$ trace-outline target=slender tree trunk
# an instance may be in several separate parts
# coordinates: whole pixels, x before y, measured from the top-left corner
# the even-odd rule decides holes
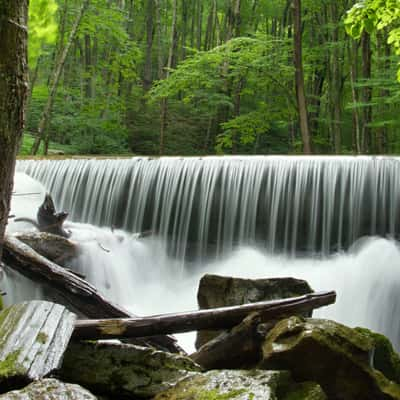
[[[371,44],[371,40],[370,35],[366,32],[364,32],[361,37],[362,61],[362,76],[364,85],[361,92],[361,96],[363,104],[362,115],[362,130],[361,134],[362,146],[362,153],[369,153],[371,150],[371,129],[369,125],[372,119],[372,108],[370,104],[372,99],[372,88],[367,84],[371,77],[372,57]]]
[[[143,86],[145,91],[147,91],[151,88],[152,82],[152,51],[153,47],[154,27],[153,19],[154,5],[154,0],[147,0],[146,19],[146,49]]]
[[[360,118],[358,109],[357,105],[359,98],[355,83],[358,77],[358,70],[356,61],[358,58],[358,46],[356,42],[351,39],[348,44],[348,52],[350,67],[350,82],[352,98],[353,105],[352,110],[353,127],[352,134],[352,141],[353,151],[357,154],[361,154],[361,139]]]
[[[10,209],[10,203],[13,186],[16,156],[18,151],[23,131],[28,86],[27,79],[28,72],[27,63],[27,26],[28,0],[0,0],[0,261],[2,257],[3,240]]]
[[[38,126],[37,136],[31,150],[31,154],[35,155],[38,151],[42,140],[44,140],[46,135],[46,131],[51,118],[51,114],[60,78],[70,49],[75,39],[82,18],[89,4],[90,0],[84,0],[72,27],[69,37],[59,60],[54,70],[50,92]]]
[[[182,0],[182,26],[181,33],[182,31],[181,40],[181,58],[183,61],[186,57],[186,47],[188,28],[188,0]]]
[[[377,32],[377,43],[378,59],[379,71],[382,71],[384,78],[388,79],[390,72],[389,73],[390,65],[390,59],[391,51],[390,46],[387,42],[387,32]],[[377,128],[376,143],[376,149],[378,154],[383,154],[387,152],[387,148],[388,130],[386,126],[381,127]],[[378,109],[379,115],[383,118],[387,115],[388,107],[387,103],[385,101],[390,95],[389,89],[382,87],[379,91],[379,97],[380,99]]]
[[[294,37],[294,53],[295,75],[295,80],[297,101],[300,124],[300,128],[303,144],[303,150],[304,154],[311,154],[311,143],[309,127],[307,107],[305,90],[304,79],[304,74],[302,56],[302,40],[301,7],[301,0],[293,0]]]
[[[202,38],[202,30],[203,10],[203,2],[202,0],[198,0],[197,5],[197,35],[196,39],[197,47],[198,50],[201,50]]]
[[[173,0],[173,14],[171,30],[171,40],[168,59],[166,74],[166,80],[169,77],[171,68],[175,65],[178,34],[177,29],[177,0]],[[160,117],[161,121],[160,128],[160,155],[164,155],[165,141],[165,134],[167,126],[167,122],[168,102],[167,98],[161,99],[161,113]]]
[[[331,128],[333,139],[335,153],[340,155],[341,151],[342,136],[341,133],[341,121],[342,109],[341,104],[343,83],[342,80],[342,62],[340,61],[341,57],[339,45],[339,28],[340,18],[338,14],[337,2],[335,1],[330,4],[331,22],[335,25],[332,32],[331,43],[333,44],[332,49],[332,55],[330,65],[331,71],[330,78],[331,116]]]

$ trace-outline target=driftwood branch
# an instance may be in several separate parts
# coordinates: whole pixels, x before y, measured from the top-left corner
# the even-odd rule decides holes
[[[244,305],[227,307],[174,314],[157,315],[149,317],[140,318],[95,320],[77,320],[73,336],[76,339],[102,339],[143,337],[208,329],[224,329],[231,328],[237,325],[251,313],[259,312],[261,322],[292,315],[318,308],[334,303],[336,299],[336,292],[321,292],[288,299],[258,302]]]
[[[3,256],[3,260],[7,266],[32,280],[46,285],[68,304],[78,310],[89,318],[129,318],[134,316],[119,306],[109,301],[100,294],[94,286],[65,269],[41,256],[28,246],[16,238],[11,236],[6,236],[4,243]],[[165,336],[148,339],[146,342],[156,347],[166,349],[173,352],[178,352],[182,350],[176,345],[175,339]]]

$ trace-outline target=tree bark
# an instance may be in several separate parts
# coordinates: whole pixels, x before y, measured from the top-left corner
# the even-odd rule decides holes
[[[51,82],[52,82],[49,95],[38,126],[37,135],[31,150],[31,154],[36,155],[40,147],[41,141],[45,139],[46,133],[51,117],[52,109],[57,91],[59,81],[70,49],[75,39],[82,18],[91,0],[84,0],[72,27],[68,40],[63,50],[60,58],[54,70]]]
[[[294,53],[295,75],[295,81],[297,102],[300,124],[300,128],[303,144],[303,150],[304,154],[311,154],[311,143],[309,126],[307,106],[305,90],[303,65],[302,56],[302,29],[301,20],[302,22],[301,13],[301,0],[293,0],[294,37]]]
[[[27,34],[28,0],[0,0],[0,262],[2,257],[3,239],[8,219],[14,178],[15,162],[23,131],[28,88],[27,79],[28,74],[27,59]]]
[[[180,333],[198,330],[211,329],[224,329],[231,328],[239,324],[251,313],[259,312],[261,322],[279,317],[301,313],[325,306],[334,303],[336,298],[336,292],[323,292],[308,294],[303,296],[281,300],[275,300],[221,308],[202,310],[184,313],[159,315],[141,318],[98,320],[83,320],[77,321],[73,337],[80,340],[91,339],[131,338],[173,333]]]

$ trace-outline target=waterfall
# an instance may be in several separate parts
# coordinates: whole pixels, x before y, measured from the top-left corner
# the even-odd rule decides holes
[[[18,161],[18,170],[26,173],[42,183],[53,195],[59,207],[70,212],[73,221],[86,222],[100,226],[116,227],[132,232],[151,231],[168,242],[169,253],[182,260],[188,253],[197,260],[209,256],[227,256],[234,248],[246,245],[254,245],[273,253],[280,252],[285,254],[312,253],[328,254],[345,249],[361,237],[374,235],[395,237],[400,229],[399,201],[400,197],[399,158],[377,157],[226,157],[145,159],[141,158],[106,160]]]
[[[73,238],[81,243],[83,251],[74,266],[108,297],[136,314],[144,315],[195,309],[198,280],[205,272],[252,278],[290,276],[307,280],[315,290],[337,290],[337,304],[317,311],[315,316],[331,318],[352,326],[364,326],[387,335],[399,350],[400,346],[400,322],[396,317],[400,312],[400,250],[395,239],[399,232],[399,159],[384,157],[208,157],[203,159],[181,158],[98,160],[19,161],[17,178],[18,192],[40,192],[41,196],[31,199],[29,205],[24,197],[15,198],[13,209],[18,216],[32,216],[45,190],[51,192],[59,209],[70,210],[73,222],[67,222]],[[31,294],[23,281],[22,290],[14,289],[11,277],[7,277],[5,290],[23,297],[40,296],[36,288]],[[186,335],[180,342],[189,351],[193,349],[193,335]],[[154,234],[138,241],[132,233],[151,230]],[[11,225],[12,230],[20,229],[18,225]]]

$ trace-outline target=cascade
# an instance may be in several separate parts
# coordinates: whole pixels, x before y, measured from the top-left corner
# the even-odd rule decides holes
[[[394,236],[400,231],[400,181],[399,177],[400,159],[385,157],[256,157],[161,158],[157,159],[140,158],[103,160],[19,161],[18,171],[24,172],[42,183],[52,194],[61,209],[69,210],[74,221],[86,222],[100,226],[116,227],[132,232],[151,231],[168,242],[169,253],[182,260],[188,251],[198,260],[208,255],[227,256],[234,248],[246,245],[254,245],[273,253],[280,252],[285,254],[312,253],[328,254],[347,248],[359,238],[367,235]]]
[[[387,335],[399,350],[400,346],[400,321],[396,317],[400,312],[400,250],[394,238],[399,234],[399,158],[374,157],[212,157],[203,159],[185,158],[98,160],[18,161],[16,179],[18,192],[41,192],[40,196],[28,205],[25,197],[14,198],[13,209],[18,216],[33,216],[45,190],[52,193],[58,208],[70,211],[73,220],[67,227],[84,250],[74,266],[109,298],[140,315],[196,309],[196,285],[204,272],[253,278],[292,276],[308,280],[315,290],[337,290],[339,299],[335,305],[317,311],[316,316],[330,318],[352,326],[365,326]],[[24,296],[41,296],[37,289],[30,293],[22,281],[22,290],[15,290],[13,277],[6,277],[6,291]],[[185,335],[181,342],[189,351],[193,348],[193,335]],[[137,241],[132,233],[151,229],[153,234]],[[189,261],[187,256],[198,243]],[[12,223],[10,230],[21,229]],[[104,253],[98,243],[110,251]]]

